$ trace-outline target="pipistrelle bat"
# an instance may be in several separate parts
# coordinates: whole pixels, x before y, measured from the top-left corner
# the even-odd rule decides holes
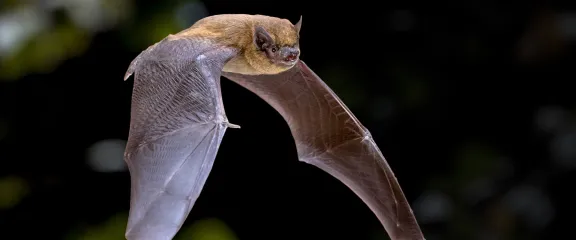
[[[169,36],[140,53],[131,63],[125,77],[135,74],[132,100],[130,130],[125,156],[131,176],[131,199],[126,238],[131,240],[154,239],[172,239],[181,227],[200,193],[212,168],[220,144],[227,127],[240,128],[229,122],[225,114],[220,87],[220,77],[224,76],[256,94],[278,111],[288,124],[296,143],[299,160],[317,166],[342,182],[361,198],[376,215],[392,239],[424,239],[413,213],[391,169],[368,131],[329,87],[300,59],[299,37],[302,19],[294,25],[287,20],[261,15],[225,14],[203,18],[187,29]]]

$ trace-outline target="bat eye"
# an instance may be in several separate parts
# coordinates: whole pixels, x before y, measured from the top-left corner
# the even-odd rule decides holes
[[[272,49],[272,52],[276,52],[277,50],[276,46],[275,48],[274,46]]]

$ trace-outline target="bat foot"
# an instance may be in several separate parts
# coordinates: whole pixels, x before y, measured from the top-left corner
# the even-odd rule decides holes
[[[227,127],[232,128],[239,129],[242,128],[238,125],[227,122]]]

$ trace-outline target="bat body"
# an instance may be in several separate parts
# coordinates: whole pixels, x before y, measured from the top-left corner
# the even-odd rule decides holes
[[[199,195],[211,169],[224,133],[228,127],[240,127],[228,122],[223,106],[220,88],[220,79],[222,75],[255,93],[278,111],[287,122],[296,143],[299,159],[322,169],[341,181],[358,195],[376,215],[392,239],[424,239],[413,213],[393,173],[368,131],[323,81],[299,59],[299,35],[301,20],[293,26],[288,20],[258,15],[229,14],[207,17],[195,23],[192,27],[152,45],[133,60],[125,76],[125,80],[134,72],[135,80],[132,101],[130,132],[125,154],[131,177],[131,198],[129,218],[126,233],[126,239],[172,239],[182,225]]]

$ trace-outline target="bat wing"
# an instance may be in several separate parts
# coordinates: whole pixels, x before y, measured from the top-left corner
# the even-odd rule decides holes
[[[129,217],[126,233],[126,239],[172,239],[182,225],[199,195],[211,169],[222,138],[228,125],[222,102],[220,88],[220,79],[222,68],[226,62],[236,54],[235,50],[224,47],[220,47],[200,39],[164,39],[141,53],[131,64],[124,79],[135,73],[135,79],[132,98],[130,132],[125,154],[125,158],[131,175],[131,197]]]
[[[379,219],[393,240],[406,239],[424,239],[413,213],[390,167],[372,138],[368,130],[361,124],[344,104],[336,95],[304,62],[300,61],[291,69],[276,75],[262,75],[250,76],[224,72],[223,75],[250,90],[262,98],[280,113],[289,125],[292,134],[295,140],[300,160],[318,167],[341,181],[357,194],[369,207]]]

